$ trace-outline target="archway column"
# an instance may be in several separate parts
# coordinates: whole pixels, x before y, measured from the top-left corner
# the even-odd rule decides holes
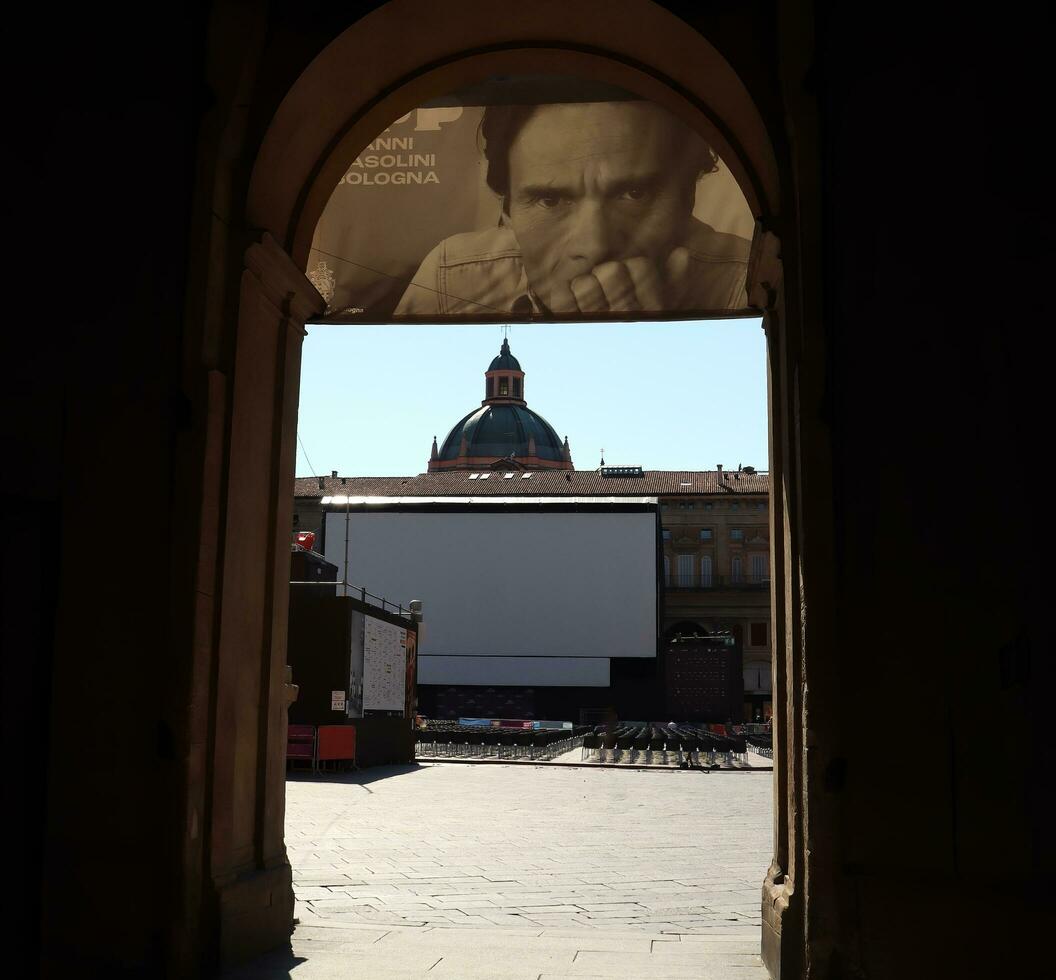
[[[796,976],[802,971],[803,919],[803,890],[800,884],[802,864],[802,761],[797,733],[801,725],[801,701],[798,695],[801,678],[798,549],[794,536],[796,503],[795,384],[791,363],[785,312],[784,272],[779,238],[760,224],[757,228],[749,271],[749,303],[762,311],[767,344],[767,384],[771,497],[769,511],[772,581],[771,596],[774,789],[773,794],[773,856],[762,886],[762,957],[773,978]]]
[[[286,672],[286,635],[300,361],[305,320],[324,309],[320,295],[269,234],[246,251],[241,283],[227,434],[228,450],[221,536],[221,602],[215,637],[215,714],[209,808],[208,871],[216,904],[216,946],[221,963],[238,962],[280,944],[289,936],[293,914],[292,878],[284,843],[286,709],[289,696]]]

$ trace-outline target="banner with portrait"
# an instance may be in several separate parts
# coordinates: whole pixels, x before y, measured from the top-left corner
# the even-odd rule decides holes
[[[601,83],[558,76],[496,78],[421,107],[396,120],[358,155],[337,184],[315,230],[306,273],[328,304],[323,322],[529,321],[755,314],[747,308],[746,276],[754,219],[742,192],[727,167],[701,136],[660,105]]]

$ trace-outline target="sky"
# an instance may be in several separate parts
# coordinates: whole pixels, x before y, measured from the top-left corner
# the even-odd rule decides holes
[[[403,476],[425,472],[434,434],[440,442],[462,417],[479,407],[484,395],[484,372],[502,344],[504,328],[524,372],[526,404],[569,440],[575,469],[597,468],[603,449],[606,465],[640,465],[646,469],[703,470],[751,465],[762,470],[768,468],[765,339],[759,319],[730,319],[710,321],[592,324],[374,326],[309,324],[303,348],[296,475]]]

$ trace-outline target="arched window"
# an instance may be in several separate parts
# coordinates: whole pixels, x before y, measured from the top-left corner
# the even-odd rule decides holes
[[[768,579],[767,568],[767,556],[763,554],[753,554],[751,558],[751,569],[752,581],[755,583],[762,583]]]
[[[712,559],[710,555],[706,555],[701,558],[700,577],[700,584],[702,588],[711,588],[713,583],[712,572]]]
[[[693,583],[693,555],[678,555],[678,586],[682,588],[692,587]]]
[[[498,393],[500,397],[509,396],[509,384],[510,380],[509,377],[499,377],[499,389]]]

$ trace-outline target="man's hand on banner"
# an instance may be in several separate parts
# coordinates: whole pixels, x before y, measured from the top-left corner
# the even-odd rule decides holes
[[[680,308],[688,288],[690,263],[689,250],[680,245],[669,254],[661,271],[653,259],[642,256],[599,264],[588,273],[556,286],[550,295],[550,311],[556,314],[571,313],[625,312],[642,311],[657,312]]]

